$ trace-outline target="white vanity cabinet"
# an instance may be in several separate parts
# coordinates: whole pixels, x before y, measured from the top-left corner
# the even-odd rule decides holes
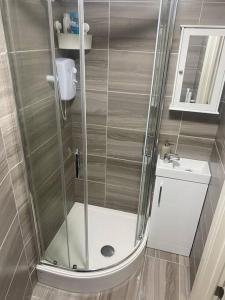
[[[148,245],[152,248],[158,249],[182,255],[189,256],[197,227],[206,194],[210,177],[210,173],[207,162],[202,162],[206,164],[199,172],[204,173],[202,177],[197,174],[198,168],[173,167],[172,164],[166,163],[159,159],[156,172],[156,179],[152,210],[150,220],[150,228]],[[194,180],[192,182],[191,180],[193,176]],[[182,166],[182,158],[180,164]],[[170,175],[167,177],[164,175]]]

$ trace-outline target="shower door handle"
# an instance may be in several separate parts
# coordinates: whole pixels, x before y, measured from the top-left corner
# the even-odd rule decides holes
[[[160,186],[158,200],[158,206],[159,208],[161,203],[162,189],[162,184],[161,182]]]
[[[75,160],[75,177],[78,178],[79,178],[80,164],[80,156],[79,149],[76,149],[75,154],[74,152]]]

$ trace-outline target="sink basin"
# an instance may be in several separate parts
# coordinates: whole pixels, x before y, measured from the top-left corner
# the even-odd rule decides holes
[[[159,157],[157,162],[156,175],[159,176],[177,179],[195,182],[203,183],[208,184],[210,180],[211,176],[209,165],[207,161],[194,160],[190,159],[182,158],[174,163],[169,163],[164,160],[160,159],[160,157]]]

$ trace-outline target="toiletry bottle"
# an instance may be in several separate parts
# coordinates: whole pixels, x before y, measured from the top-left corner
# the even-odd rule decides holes
[[[162,147],[160,157],[162,159],[164,159],[166,154],[169,153],[171,153],[171,144],[168,142],[166,142]]]
[[[71,22],[70,15],[68,13],[64,13],[63,22],[63,32],[65,33],[69,33],[71,30]]]
[[[72,12],[70,13],[71,25],[71,33],[75,34],[79,34],[79,24],[78,13],[76,12]]]

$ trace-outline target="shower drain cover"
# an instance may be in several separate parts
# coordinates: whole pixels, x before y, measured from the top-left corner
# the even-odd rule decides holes
[[[110,245],[106,245],[102,247],[101,250],[101,254],[106,257],[110,257],[114,255],[115,251],[115,249]]]

